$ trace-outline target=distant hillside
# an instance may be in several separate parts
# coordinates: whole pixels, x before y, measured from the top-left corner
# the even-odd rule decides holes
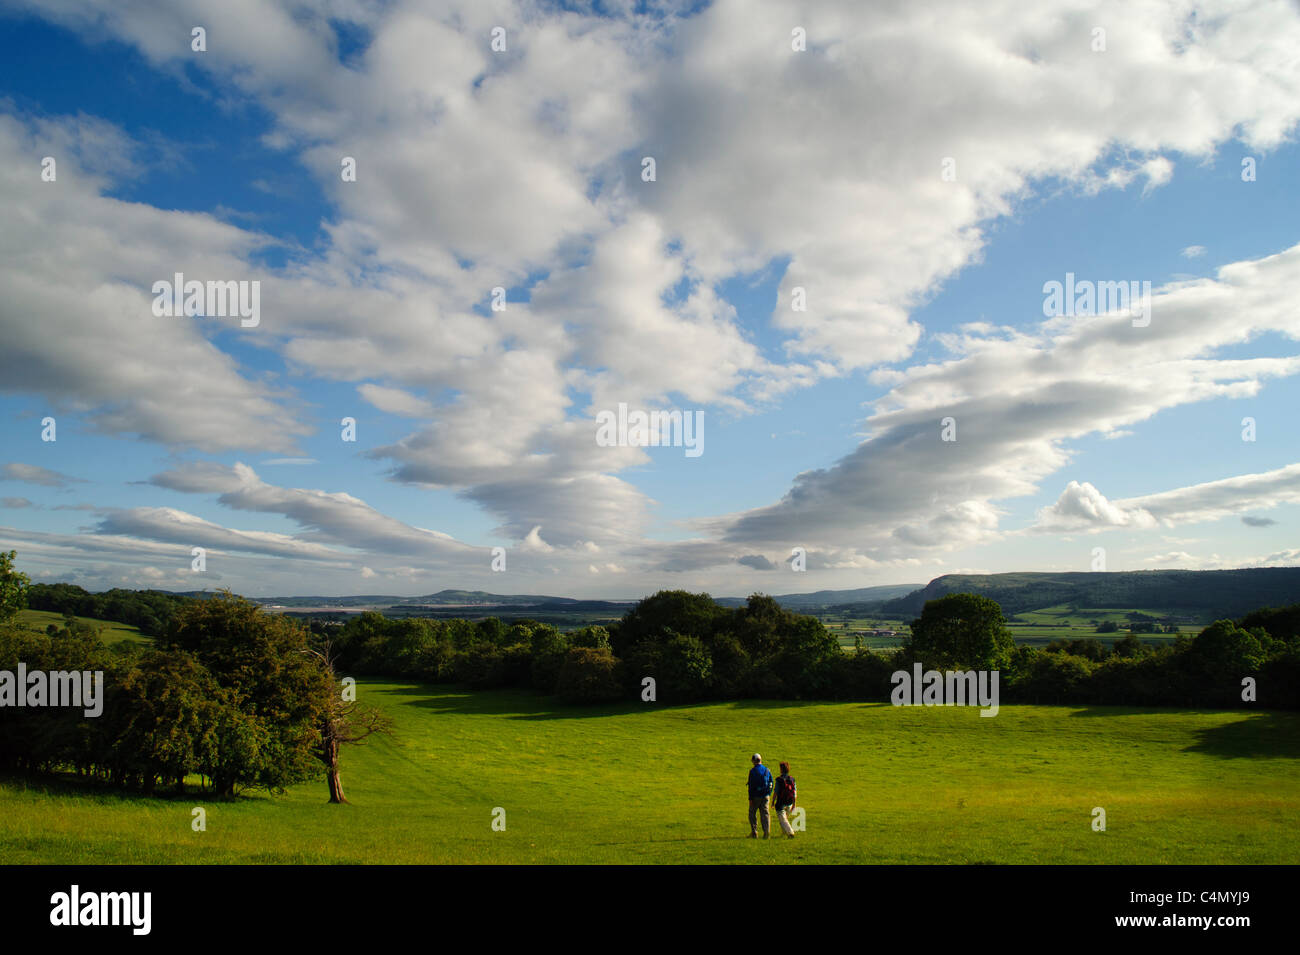
[[[880,613],[907,619],[918,617],[926,602],[951,593],[967,592],[985,595],[998,602],[1006,616],[1064,604],[1087,608],[1138,608],[1180,611],[1204,621],[1239,617],[1263,606],[1282,606],[1300,602],[1300,568],[1258,568],[1235,570],[1205,571],[1166,570],[1154,571],[1054,573],[1019,572],[988,575],[945,575],[934,579],[923,588],[884,604]]]
[[[567,604],[578,602],[572,598],[538,595],[498,595],[480,591],[444,590],[437,593],[420,596],[370,595],[324,596],[298,596],[251,598],[264,605],[287,607],[368,607],[391,606],[531,606]]]
[[[920,584],[896,584],[844,590],[825,590],[809,593],[778,595],[773,597],[783,608],[794,611],[818,610],[843,605],[865,605],[865,609],[871,609],[890,600],[904,596],[920,588]],[[734,607],[745,605],[747,598],[723,597],[715,600],[723,606]]]
[[[496,607],[535,607],[550,610],[598,610],[617,609],[620,614],[636,600],[591,600],[541,595],[501,595],[478,591],[453,590],[447,589],[434,594],[418,596],[371,595],[323,596],[294,596],[250,598],[263,605],[287,608],[331,608]],[[824,590],[811,593],[781,595],[774,598],[785,608],[797,611],[817,610],[844,604],[866,604],[874,607],[888,600],[906,595],[918,589],[920,584],[898,584],[845,590]],[[715,599],[718,604],[730,607],[744,606],[747,597],[723,597]]]

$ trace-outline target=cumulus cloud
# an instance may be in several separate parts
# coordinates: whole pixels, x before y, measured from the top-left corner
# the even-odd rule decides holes
[[[1071,481],[1055,504],[1039,512],[1039,526],[1045,529],[1058,530],[1094,529],[1131,526],[1148,529],[1157,525],[1157,519],[1146,510],[1129,508],[1111,502],[1090,483]]]
[[[243,376],[235,360],[207,339],[217,318],[159,318],[152,314],[151,284],[180,272],[205,279],[253,280],[267,277],[247,260],[269,240],[198,213],[181,213],[108,198],[109,174],[130,161],[133,150],[123,134],[105,126],[67,118],[22,120],[0,112],[0,199],[14,221],[40,222],[41,228],[0,230],[0,325],[4,327],[5,347],[0,353],[0,390],[42,396],[55,410],[82,413],[92,429],[105,434],[137,436],[165,444],[215,451],[238,447],[288,451],[306,429],[282,403],[284,397],[264,383]],[[50,152],[58,155],[58,180],[46,183],[29,173]],[[184,376],[161,373],[160,355],[169,369],[184,368]]]
[[[1037,528],[1043,530],[1099,530],[1111,527],[1131,526],[1145,528],[1161,525],[1168,527],[1215,520],[1245,511],[1271,507],[1286,503],[1300,502],[1300,463],[1267,472],[1235,476],[1215,481],[1112,502],[1090,484],[1072,481],[1055,504],[1040,511]],[[1273,525],[1274,520],[1243,515],[1243,523],[1258,527]]]

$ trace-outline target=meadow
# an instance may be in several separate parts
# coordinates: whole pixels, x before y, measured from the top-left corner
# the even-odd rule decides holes
[[[102,641],[109,645],[123,641],[144,644],[152,644],[152,639],[142,634],[137,627],[125,623],[78,616],[74,616],[75,620],[95,630]],[[16,622],[26,627],[43,631],[50,625],[63,628],[67,615],[51,611],[25,609],[16,613]]]
[[[263,793],[215,803],[196,793],[162,799],[91,790],[63,779],[0,778],[0,860],[7,863],[1150,863],[1300,863],[1300,838],[1293,823],[1300,805],[1300,713],[1082,707],[1003,706],[996,718],[981,718],[976,708],[894,707],[889,704],[750,701],[672,707],[628,703],[567,708],[527,691],[470,692],[398,682],[360,681],[358,697],[393,716],[396,735],[345,748],[342,766],[349,805],[329,805],[324,781],[298,785],[279,797]],[[787,758],[798,781],[807,828],[794,839],[748,840],[744,784],[749,754],[758,749],[770,765]],[[191,830],[193,807],[206,809],[206,832]],[[1094,806],[1106,811],[1106,831],[1092,830]],[[493,809],[505,809],[506,830],[492,831]]]

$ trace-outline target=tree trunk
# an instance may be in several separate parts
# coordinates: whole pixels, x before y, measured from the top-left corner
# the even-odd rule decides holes
[[[330,803],[347,803],[348,801],[344,794],[340,776],[336,765],[328,768],[328,781],[330,793]]]
[[[339,741],[333,731],[333,727],[327,727],[322,744],[323,755],[327,770],[327,777],[330,795],[329,803],[348,803],[344,794],[339,771]]]

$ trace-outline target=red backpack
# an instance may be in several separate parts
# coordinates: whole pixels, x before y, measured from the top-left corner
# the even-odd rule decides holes
[[[776,784],[776,804],[778,807],[792,805],[796,799],[796,787],[794,779],[788,775],[777,777]]]

